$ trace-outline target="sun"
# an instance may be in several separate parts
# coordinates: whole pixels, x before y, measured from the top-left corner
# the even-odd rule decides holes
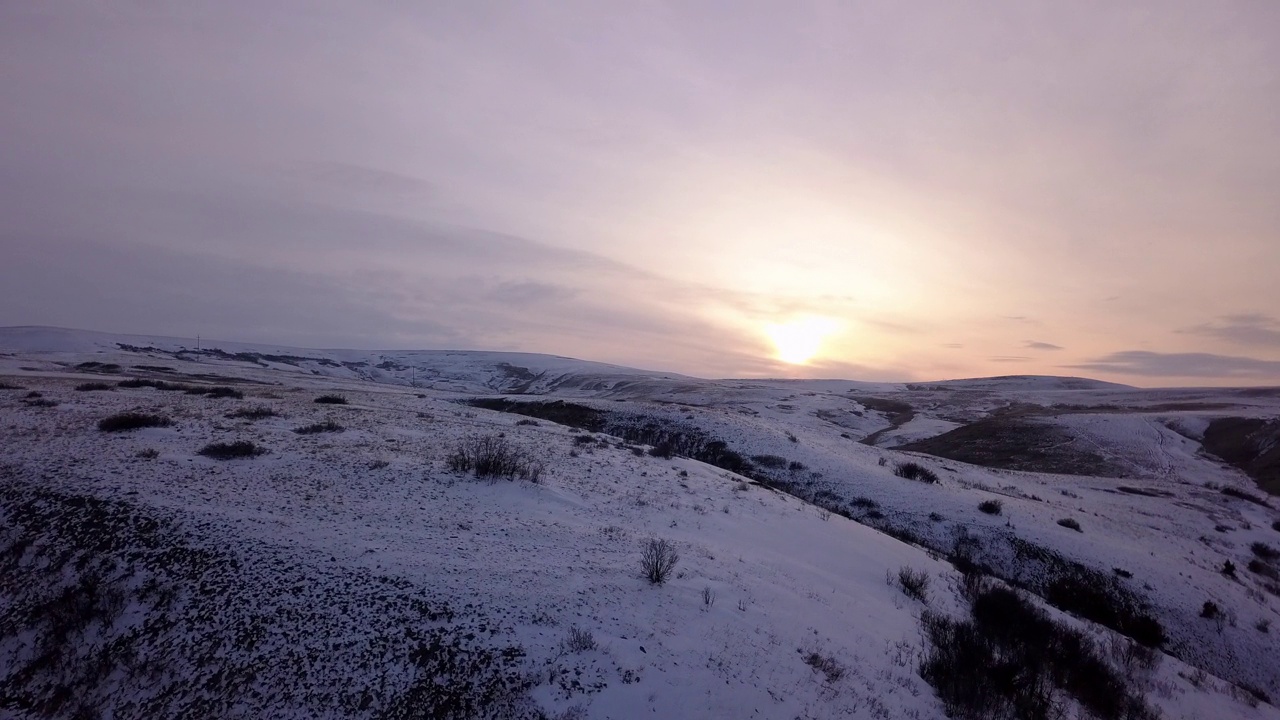
[[[815,317],[802,317],[778,324],[767,324],[764,329],[765,333],[775,345],[777,359],[790,364],[802,365],[807,363],[819,353],[825,340],[838,329],[838,323],[831,318]]]

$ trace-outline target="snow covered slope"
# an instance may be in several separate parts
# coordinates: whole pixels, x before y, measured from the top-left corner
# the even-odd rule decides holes
[[[1217,415],[1268,417],[1280,402],[1270,393],[1049,386],[955,390],[848,382],[708,381],[550,357],[500,353],[316,351],[216,343],[196,352],[175,340],[5,328],[0,333],[0,488],[0,716],[72,717],[84,709],[109,717],[419,717],[586,717],[937,718],[944,706],[920,674],[922,613],[965,614],[964,580],[952,563],[960,553],[997,577],[1052,599],[1046,611],[1110,648],[1124,642],[1091,608],[1054,594],[1054,582],[1099,576],[1164,628],[1166,655],[1134,684],[1165,718],[1280,718],[1263,698],[1280,692],[1277,652],[1276,515],[1243,473],[1203,453],[1194,435]],[[947,436],[981,422],[1011,423],[1032,440],[1050,434],[1117,473],[1086,475],[975,464],[886,446]],[[539,468],[535,480],[483,482],[453,470],[452,457],[467,438],[501,439]],[[647,583],[641,571],[642,546],[652,537],[674,542],[680,560],[666,584]],[[101,432],[98,422],[122,412],[155,414],[170,424],[122,432]],[[265,447],[265,454],[223,461],[199,454],[212,442]],[[924,601],[906,595],[896,576],[906,567],[929,577]],[[461,404],[477,396],[543,404],[502,412]],[[894,474],[907,461],[936,472],[938,483],[917,482]],[[688,451],[663,458],[662,442],[681,443]],[[345,405],[314,402],[327,393],[345,396]],[[1001,501],[998,515],[978,510],[988,500]],[[878,431],[884,447],[859,443]],[[1085,713],[1064,700],[1068,718]]]

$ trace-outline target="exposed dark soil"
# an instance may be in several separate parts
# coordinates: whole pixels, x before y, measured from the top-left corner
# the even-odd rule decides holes
[[[1259,487],[1270,494],[1280,494],[1280,420],[1249,418],[1221,418],[1211,422],[1204,434],[1203,447],[1209,452],[1243,471],[1256,481]]]
[[[859,441],[864,444],[874,446],[881,436],[886,433],[897,429],[911,420],[915,417],[914,407],[905,402],[891,399],[868,397],[856,397],[856,401],[867,409],[885,414],[887,420],[891,423],[890,427],[874,432]]]
[[[1002,417],[981,420],[940,435],[899,446],[894,449],[918,452],[981,466],[1012,470],[1095,476],[1121,476],[1124,472],[1096,453],[1081,450],[1074,441],[1074,437],[1065,429],[1033,420]]]

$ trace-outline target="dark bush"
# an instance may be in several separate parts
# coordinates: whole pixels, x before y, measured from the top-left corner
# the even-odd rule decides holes
[[[38,407],[49,408],[58,406],[58,402],[53,400],[40,397],[33,399],[27,399],[23,400],[23,404],[33,407]]]
[[[938,478],[937,474],[928,468],[916,462],[908,462],[897,464],[893,472],[896,476],[908,479],[929,483],[938,483]]]
[[[566,650],[573,653],[578,653],[591,651],[597,649],[597,643],[591,631],[580,629],[573,625],[569,630],[568,636],[565,640],[563,645]]]
[[[154,448],[150,448],[139,451],[136,456],[143,459],[154,459],[160,456],[160,452]]]
[[[3,382],[0,382],[0,390],[22,390],[23,388],[19,386]]]
[[[35,399],[43,397],[43,393],[33,390],[25,394],[24,397],[26,399]]]
[[[317,397],[314,402],[322,404],[336,404],[343,405],[348,404],[348,400],[344,396],[335,394],[328,394]]]
[[[275,417],[280,415],[273,409],[266,406],[258,406],[260,407],[244,408],[238,409],[224,416],[230,419],[243,419],[256,420],[271,417]]]
[[[216,443],[210,443],[198,451],[199,455],[221,460],[226,460],[240,458],[255,457],[266,453],[267,449],[249,441],[237,441],[228,443],[224,442]]]
[[[116,432],[155,427],[170,427],[173,423],[167,418],[156,415],[133,412],[125,412],[102,419],[98,424],[98,430],[106,432]]]
[[[1083,532],[1079,522],[1072,518],[1064,518],[1057,521],[1058,525],[1074,530],[1078,532]]]
[[[909,567],[901,567],[897,577],[898,585],[904,594],[925,604],[929,602],[928,593],[930,585],[930,577],[926,572],[915,570]]]
[[[1260,559],[1254,558],[1249,561],[1247,566],[1250,572],[1274,580],[1280,580],[1280,573],[1273,567]]]
[[[1202,607],[1200,617],[1208,619],[1215,619],[1221,615],[1221,611],[1218,605],[1211,601],[1205,601]]]
[[[1240,499],[1265,507],[1270,507],[1268,501],[1264,498],[1259,497],[1233,487],[1228,486],[1221,489],[1222,494]]]
[[[520,426],[537,426],[540,424],[535,420],[527,418],[522,418],[515,423],[515,425]]]
[[[595,436],[587,434],[579,435],[574,437],[575,445],[589,445],[594,444],[598,441]]]
[[[345,428],[332,420],[326,420],[326,421],[299,427],[293,429],[293,432],[300,434],[307,434],[330,433],[343,432]]]
[[[95,391],[109,391],[113,389],[112,386],[106,383],[98,382],[88,382],[76,385],[75,390],[84,392]]]
[[[1056,576],[1043,587],[1042,595],[1047,602],[1062,610],[1079,616],[1115,630],[1148,647],[1161,647],[1167,640],[1162,626],[1156,619],[1145,613],[1135,600],[1120,584],[1117,578],[1090,571],[1086,572],[1065,572]]]
[[[1110,666],[1091,639],[1080,631],[1055,622],[1013,590],[1000,587],[980,589],[973,601],[970,620],[962,621],[927,612],[921,618],[929,645],[920,669],[921,676],[936,689],[950,717],[990,720],[1045,720],[1056,717],[1061,707],[1060,692],[1071,696],[1094,716],[1106,720],[1146,720],[1158,717],[1137,693],[1130,689],[1125,678]]]
[[[806,465],[798,461],[792,461],[788,463],[787,468],[789,472],[794,473],[803,471],[807,469]]]
[[[469,437],[462,440],[446,461],[449,468],[456,472],[471,472],[477,478],[485,478],[494,479],[505,478],[509,480],[524,479],[535,483],[539,481],[543,467],[542,463],[531,458],[522,450],[516,447],[504,438],[494,435]]]
[[[674,454],[673,446],[668,442],[663,441],[652,446],[648,452],[650,456],[663,458],[664,459],[671,459]]]
[[[816,672],[821,672],[826,678],[829,683],[833,683],[841,679],[845,673],[845,668],[832,657],[826,657],[817,652],[811,652],[805,657],[804,661],[808,665]]]
[[[1271,525],[1272,529],[1276,531],[1280,531],[1280,520],[1276,520]]]
[[[674,544],[664,539],[650,539],[645,542],[642,548],[641,564],[644,577],[649,580],[652,584],[661,585],[669,578],[679,560],[679,556]]]
[[[1263,542],[1255,542],[1251,544],[1251,550],[1256,556],[1265,560],[1273,560],[1280,557],[1280,552],[1268,544]]]
[[[750,456],[752,461],[761,467],[772,469],[781,469],[787,467],[787,459],[774,455],[764,454],[760,455]]]
[[[1234,578],[1236,575],[1236,565],[1229,559],[1225,561],[1221,570],[1222,574]]]
[[[981,502],[978,507],[980,511],[987,514],[994,515],[1000,515],[1002,512],[1002,503],[1000,500],[992,499]]]

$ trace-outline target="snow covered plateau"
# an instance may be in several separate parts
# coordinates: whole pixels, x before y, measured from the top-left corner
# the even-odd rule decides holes
[[[0,718],[943,718],[1280,718],[1280,510],[1280,389],[1141,389],[1075,378],[1011,377],[908,385],[849,381],[707,380],[543,355],[487,352],[317,350],[26,327],[0,330]],[[643,558],[657,539],[678,556],[661,583],[646,576]]]

